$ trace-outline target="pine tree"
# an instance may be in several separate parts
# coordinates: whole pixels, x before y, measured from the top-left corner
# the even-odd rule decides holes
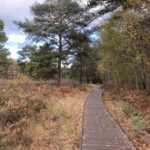
[[[45,80],[55,78],[56,72],[56,58],[53,53],[51,48],[50,48],[48,44],[46,44],[37,48],[39,47],[29,45],[25,46],[22,50],[18,52],[19,56],[18,62],[19,62],[20,71],[25,74],[26,74],[31,77],[35,79],[43,79]]]
[[[85,70],[85,63],[86,59],[88,56],[89,47],[89,43],[90,41],[88,36],[87,33],[83,32],[77,32],[74,30],[72,30],[68,36],[69,40],[68,39],[68,43],[70,47],[69,47],[71,50],[74,57],[74,66],[72,67],[75,67],[77,72],[79,73],[79,80],[82,85],[83,82],[83,78]]]
[[[4,45],[7,40],[6,33],[5,35],[4,28],[4,24],[2,20],[0,20],[0,77],[4,78],[2,77],[6,77],[8,76],[7,72],[8,73],[9,66],[10,62],[9,63],[8,55],[10,54],[8,50],[8,49],[5,48]]]
[[[42,4],[36,3],[31,7],[31,11],[34,17],[35,18],[31,21],[27,20],[24,22],[16,22],[17,25],[24,30],[24,32],[28,33],[34,40],[47,42],[55,47],[55,51],[57,52],[57,75],[58,73],[57,78],[58,85],[60,85],[61,81],[61,68],[62,60],[66,58],[66,43],[67,33],[68,33],[70,29],[75,28],[78,30],[85,26],[85,17],[84,20],[81,16],[83,12],[83,9],[81,8],[77,2],[70,0],[47,0]]]
[[[94,48],[90,45],[91,41],[89,37],[89,33],[87,32],[77,32],[73,30],[72,31],[69,35],[69,39],[68,43],[70,47],[72,54],[74,57],[71,69],[71,76],[76,79],[78,79],[81,84],[82,84],[84,80],[84,82],[92,82],[97,83],[95,82],[100,82],[100,80],[99,73],[97,68],[99,59],[98,49]]]

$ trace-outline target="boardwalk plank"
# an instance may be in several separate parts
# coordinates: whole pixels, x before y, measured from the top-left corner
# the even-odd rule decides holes
[[[132,144],[128,138],[123,132],[118,125],[114,120],[108,113],[105,108],[102,101],[101,94],[102,94],[100,90],[101,89],[96,88],[98,89],[94,89],[91,94],[88,98],[85,104],[84,113],[83,130],[83,134],[81,146],[80,150],[130,150],[134,149]]]

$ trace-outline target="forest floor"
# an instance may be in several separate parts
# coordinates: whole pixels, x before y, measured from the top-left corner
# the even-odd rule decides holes
[[[45,81],[38,82],[27,79],[13,80],[8,81],[4,80],[0,80],[0,149],[3,150],[7,149],[8,150],[14,149],[17,150],[24,150],[28,149],[37,150],[76,150],[79,148],[81,127],[83,110],[83,106],[91,88],[84,85],[80,86],[75,84],[63,85],[59,87],[49,82],[43,82]]]
[[[129,91],[119,90],[121,91],[112,90],[112,88],[104,87],[104,95],[103,97],[104,103],[108,111],[112,116],[119,124],[122,128],[123,130],[128,136],[137,148],[141,150],[150,150],[150,91]]]

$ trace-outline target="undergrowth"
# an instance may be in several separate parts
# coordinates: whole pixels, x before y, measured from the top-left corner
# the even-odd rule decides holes
[[[150,118],[149,113],[150,113],[149,109],[150,105],[149,101],[150,99],[149,91],[130,91],[118,90],[120,91],[114,93],[111,88],[106,88],[105,92],[104,93],[104,98],[105,106],[106,106],[108,110],[112,115],[118,122],[119,123],[135,145],[140,149],[145,150],[149,149],[150,147]]]
[[[83,102],[79,96],[80,103],[78,103],[78,106],[75,106],[75,101],[71,101],[71,96],[73,95],[75,96],[80,93],[82,95],[81,91],[85,92],[86,92],[85,88],[81,87],[81,90],[74,87],[70,85],[66,86],[58,87],[50,83],[42,82],[43,81],[38,82],[25,78],[26,79],[21,79],[6,81],[1,81],[6,84],[0,84],[0,145],[0,149],[4,150],[11,149],[22,150],[26,149],[39,150],[63,150],[78,149],[79,135],[78,129],[79,119],[80,115],[76,115],[78,113],[82,114],[81,109]],[[73,108],[79,109],[78,111]]]

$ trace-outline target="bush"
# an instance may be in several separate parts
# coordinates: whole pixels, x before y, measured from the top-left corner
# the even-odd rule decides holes
[[[56,121],[61,118],[68,119],[72,118],[71,117],[71,113],[67,110],[66,111],[65,107],[59,106],[59,107],[55,109],[53,113],[54,113],[53,120],[54,121]]]
[[[20,132],[18,135],[17,139],[18,143],[19,145],[19,143],[25,147],[27,147],[31,145],[32,141],[32,139],[31,135],[30,135],[26,133]]]
[[[134,109],[130,108],[127,104],[123,106],[122,110],[126,115],[130,115],[134,113]]]
[[[143,130],[146,126],[143,120],[142,120],[137,119],[133,120],[131,124],[132,124],[134,130],[139,131],[139,130]]]
[[[67,126],[66,128],[66,132],[69,134],[73,134],[75,132],[75,128],[71,126]]]
[[[7,97],[6,96],[0,95],[0,106],[5,106],[7,101]]]
[[[122,109],[122,110],[126,115],[135,116],[139,116],[139,117],[143,116],[143,113],[138,111],[134,109],[133,109],[126,104],[125,104]]]
[[[36,103],[36,104],[33,109],[35,110],[33,111],[39,112],[43,109],[46,109],[46,105],[42,100],[38,100]]]
[[[16,109],[8,109],[7,111],[1,112],[0,116],[0,120],[3,125],[6,125],[7,123],[11,123],[11,124],[16,122],[20,120],[21,118],[25,116],[25,112],[24,108],[18,108]]]

